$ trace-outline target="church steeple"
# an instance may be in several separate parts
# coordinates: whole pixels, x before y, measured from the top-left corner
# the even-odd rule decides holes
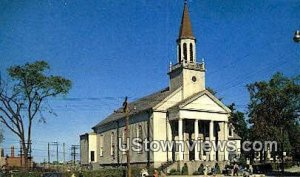
[[[190,96],[201,91],[205,90],[205,68],[204,61],[198,63],[196,60],[196,39],[193,34],[192,30],[192,26],[189,14],[187,2],[185,0],[181,21],[180,26],[179,35],[177,39],[177,63],[173,65],[170,65],[169,78],[170,76],[170,90],[175,90],[180,88],[182,92],[182,99],[188,98]]]
[[[195,63],[196,61],[196,57],[195,53],[196,49],[195,42],[196,44],[196,40],[194,36],[192,31],[192,27],[189,14],[187,2],[185,0],[184,7],[179,32],[179,36],[177,40],[178,59],[178,63]]]

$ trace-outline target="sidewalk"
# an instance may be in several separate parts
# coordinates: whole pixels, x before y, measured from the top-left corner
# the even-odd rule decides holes
[[[295,173],[296,172],[300,172],[300,167],[296,166],[291,167],[293,168],[285,169],[285,171]]]

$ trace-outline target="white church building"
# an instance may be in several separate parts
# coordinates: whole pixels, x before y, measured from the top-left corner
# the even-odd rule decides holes
[[[183,142],[184,146],[175,146],[165,149],[146,150],[142,148],[136,152],[130,148],[131,164],[144,165],[148,165],[158,167],[166,163],[172,164],[178,162],[188,163],[195,162],[203,163],[208,162],[218,162],[222,163],[227,161],[233,156],[239,157],[240,137],[233,132],[233,127],[228,124],[231,111],[225,105],[206,89],[205,82],[205,74],[206,70],[204,61],[198,62],[196,55],[196,39],[193,33],[187,5],[185,2],[177,44],[177,63],[170,66],[168,74],[169,78],[169,86],[165,88],[135,101],[129,103],[129,129],[130,139],[139,138],[149,141],[164,142]],[[92,128],[93,132],[80,135],[81,165],[91,165],[98,167],[126,165],[126,153],[118,148],[124,144],[125,132],[125,115],[122,111],[121,107]],[[229,152],[228,148],[222,149],[214,149],[208,150],[201,147],[205,141],[215,143],[217,146],[221,142],[233,142],[237,150]],[[192,149],[186,147],[196,141],[201,143],[196,143]],[[134,145],[130,140],[130,146]]]

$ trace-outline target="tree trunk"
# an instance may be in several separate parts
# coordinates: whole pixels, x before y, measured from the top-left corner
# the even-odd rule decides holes
[[[28,157],[29,147],[30,146],[26,145],[25,140],[21,140],[22,142],[22,147],[23,155],[21,152],[21,158],[20,156],[21,160],[22,164],[21,164],[23,168],[23,169],[27,171],[29,168]]]
[[[25,170],[28,170],[28,148],[26,147],[27,148],[23,148],[24,152],[24,157],[23,155],[24,159],[24,166],[23,166]]]

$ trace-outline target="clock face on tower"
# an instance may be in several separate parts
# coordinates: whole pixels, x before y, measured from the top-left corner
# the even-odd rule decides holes
[[[197,78],[194,76],[192,76],[192,81],[195,82],[197,81]]]

